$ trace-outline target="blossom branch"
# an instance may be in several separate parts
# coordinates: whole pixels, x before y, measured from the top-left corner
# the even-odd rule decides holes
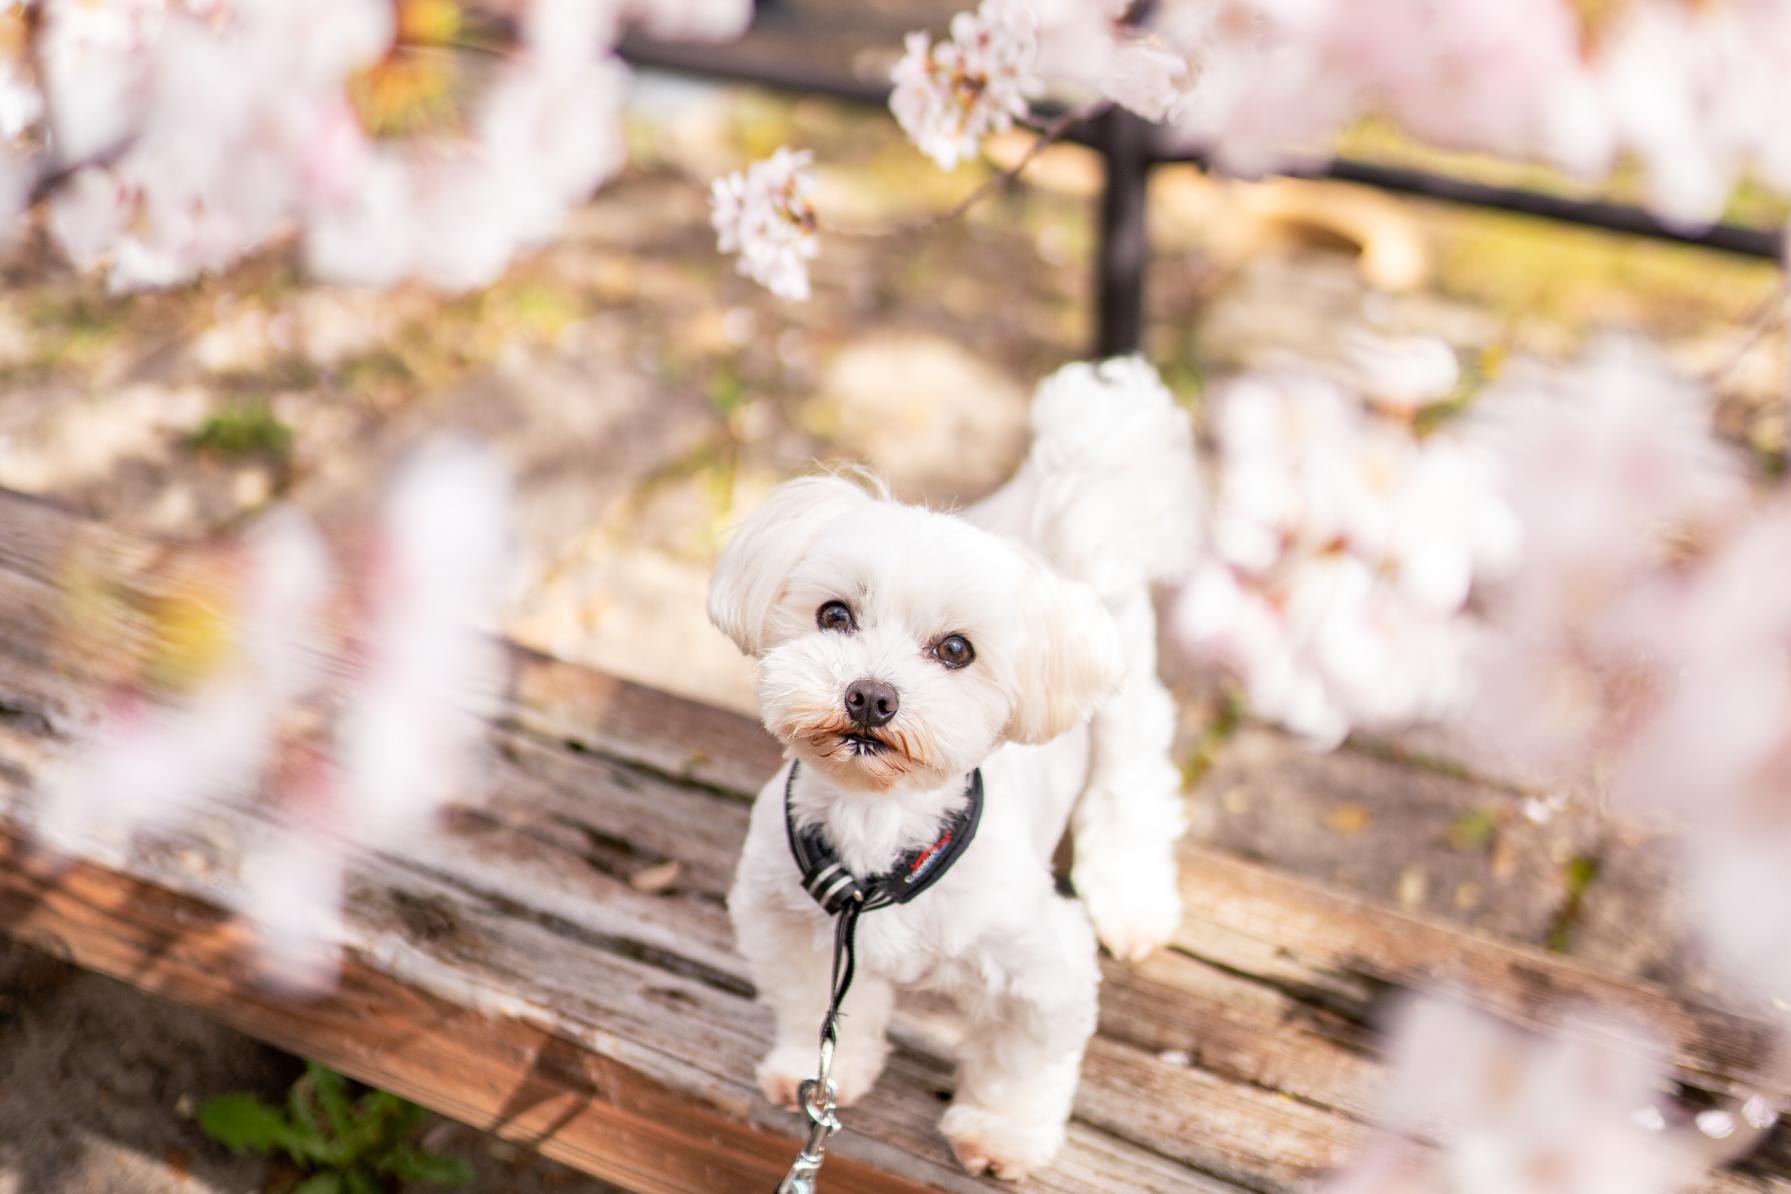
[[[1059,142],[1076,126],[1092,119],[1110,105],[1103,101],[1063,112],[1037,129],[1036,135],[1021,156],[1011,165],[997,170],[950,207],[940,212],[898,222],[886,227],[846,229],[823,224],[822,230],[831,234],[857,239],[879,239],[909,235],[929,230],[961,218],[990,196],[1011,186],[1046,149]]]

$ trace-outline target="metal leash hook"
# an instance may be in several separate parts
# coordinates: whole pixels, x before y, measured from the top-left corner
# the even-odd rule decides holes
[[[817,1078],[805,1080],[799,1087],[799,1101],[810,1122],[808,1138],[802,1150],[777,1188],[775,1194],[815,1194],[826,1141],[841,1125],[835,1114],[837,1091],[830,1078],[830,1072],[834,1041],[830,1033],[823,1035]]]

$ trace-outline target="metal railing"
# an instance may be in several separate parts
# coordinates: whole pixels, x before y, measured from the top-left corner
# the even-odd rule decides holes
[[[1161,129],[1116,106],[1095,118],[1072,125],[1062,138],[1095,150],[1104,160],[1105,178],[1099,212],[1099,237],[1094,265],[1097,321],[1094,351],[1103,356],[1134,351],[1141,345],[1144,326],[1145,279],[1149,255],[1146,197],[1151,170],[1163,164],[1189,164],[1211,169],[1203,153],[1168,143]],[[1723,222],[1698,231],[1672,226],[1636,205],[1484,184],[1442,174],[1347,158],[1334,158],[1308,169],[1283,171],[1283,176],[1357,183],[1400,194],[1547,219],[1592,228],[1772,260],[1781,259],[1784,238],[1779,231]],[[637,66],[877,106],[887,105],[889,85],[841,69],[752,46],[672,43],[630,37],[622,46],[623,56]]]

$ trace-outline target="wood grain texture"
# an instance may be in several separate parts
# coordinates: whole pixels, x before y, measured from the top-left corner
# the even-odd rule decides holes
[[[753,791],[776,766],[778,750],[753,721],[517,649],[484,792],[451,810],[440,833],[357,861],[350,909],[351,951],[341,986],[324,998],[298,1003],[258,989],[245,968],[242,932],[216,905],[230,878],[193,863],[257,826],[256,809],[214,810],[200,832],[146,844],[123,871],[85,862],[54,872],[30,853],[26,831],[36,779],[64,752],[96,692],[81,659],[49,633],[63,559],[77,551],[132,569],[171,558],[165,546],[136,544],[45,504],[0,493],[0,929],[480,1127],[485,1127],[631,1190],[693,1193],[770,1189],[795,1151],[796,1121],[758,1099],[750,1075],[770,1029],[730,940],[723,901]],[[1436,923],[1397,914],[1192,846],[1184,854],[1189,916],[1172,949],[1136,967],[1106,965],[1100,1035],[1090,1049],[1068,1148],[1027,1190],[1219,1194],[1300,1189],[1346,1156],[1372,1112],[1379,1074],[1370,1027],[1392,987],[1451,980],[1506,1014],[1535,1023],[1580,1000],[1614,1004],[1650,1019],[1673,1038],[1682,1078],[1699,1089],[1728,1092],[1750,1084],[1766,1030],[1758,1023]],[[828,1190],[974,1192],[994,1185],[960,1173],[936,1131],[957,1023],[936,1001],[903,1001],[890,1070],[829,1150]],[[1769,1189],[1777,1177],[1723,1174],[1711,1190]],[[672,879],[640,889],[634,877],[671,862]]]

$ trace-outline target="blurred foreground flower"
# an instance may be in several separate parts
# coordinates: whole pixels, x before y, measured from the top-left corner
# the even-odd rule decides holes
[[[455,68],[466,22],[456,0],[47,0],[34,20],[0,12],[0,86],[0,220],[17,216],[34,179],[50,189],[52,237],[79,268],[104,270],[116,291],[165,286],[224,268],[275,240],[297,233],[311,269],[331,280],[386,286],[411,277],[451,290],[490,284],[515,253],[555,234],[567,209],[587,197],[622,164],[620,117],[626,71],[612,52],[626,25],[639,24],[664,37],[729,37],[743,29],[752,11],[749,0],[525,0],[516,7],[519,46],[478,45],[493,52],[475,71]]]
[[[1454,1001],[1432,999],[1408,1003],[1395,1023],[1389,1050],[1392,1074],[1382,1111],[1387,1134],[1375,1139],[1351,1168],[1327,1187],[1327,1194],[1668,1194],[1682,1189],[1716,1158],[1709,1137],[1669,1121],[1668,1077],[1661,1048],[1642,1033],[1583,1013],[1544,1036],[1521,1031]],[[1761,1124],[1750,1124],[1723,1151],[1759,1138]],[[1770,1127],[1770,1112],[1754,1116]]]
[[[1694,563],[1712,534],[1746,512],[1748,495],[1737,457],[1713,435],[1708,397],[1695,385],[1677,377],[1655,350],[1634,341],[1610,340],[1595,346],[1582,361],[1566,369],[1519,363],[1480,395],[1468,430],[1500,463],[1501,491],[1523,530],[1516,566],[1483,596],[1486,637],[1476,660],[1476,695],[1465,711],[1464,730],[1491,766],[1563,780],[1585,773],[1593,755],[1618,745],[1665,680],[1653,647],[1677,632],[1653,617],[1643,597],[1652,579]]]
[[[273,757],[285,709],[316,682],[321,635],[320,614],[330,586],[330,567],[322,539],[304,516],[286,510],[267,517],[247,538],[226,584],[180,596],[176,615],[151,628],[165,646],[151,673],[116,695],[90,740],[48,784],[35,828],[42,842],[62,854],[123,858],[137,832],[167,830],[206,802],[240,798],[253,791]]]
[[[810,197],[815,183],[809,169],[812,153],[782,148],[748,169],[715,180],[711,186],[711,216],[721,252],[738,252],[738,271],[785,299],[805,300],[811,295],[807,263],[819,254],[815,213]]]
[[[1754,999],[1791,1000],[1791,907],[1784,898],[1786,877],[1791,874],[1791,509],[1782,498],[1723,529],[1701,558],[1640,576],[1615,628],[1621,642],[1652,670],[1646,698],[1604,714],[1611,745],[1606,757],[1611,795],[1628,811],[1667,822],[1681,846],[1681,873],[1690,921],[1718,968]]]
[[[890,108],[902,129],[923,153],[947,170],[976,155],[984,136],[1005,130],[1029,112],[1029,99],[1041,90],[1035,71],[1037,17],[1026,0],[984,0],[976,12],[961,12],[952,19],[949,38],[935,42],[922,32],[907,34],[904,55],[892,72]]]
[[[1236,672],[1254,709],[1322,745],[1334,745],[1355,725],[1388,725],[1443,715],[1460,696],[1471,625],[1464,612],[1474,577],[1508,564],[1516,544],[1516,525],[1493,486],[1492,462],[1483,452],[1445,432],[1419,438],[1408,421],[1378,417],[1338,383],[1314,373],[1289,367],[1246,375],[1225,386],[1214,401],[1213,425],[1218,464],[1207,554],[1196,564],[1176,605],[1175,624],[1190,647]],[[1454,382],[1453,373],[1432,367],[1427,378],[1401,378],[1402,397]]]
[[[283,984],[307,990],[334,978],[336,941],[327,934],[341,922],[345,866],[359,852],[400,849],[426,835],[444,804],[470,791],[479,763],[477,750],[500,693],[504,656],[494,627],[510,544],[508,475],[492,456],[471,444],[451,441],[427,445],[403,465],[389,488],[360,579],[360,615],[353,631],[331,752],[312,782],[300,782],[281,806],[285,827],[245,861],[244,914],[265,930],[261,936],[265,968]]]
[[[1496,582],[1477,588],[1477,648],[1470,660],[1471,690],[1457,717],[1458,740],[1477,762],[1550,786],[1581,786],[1607,793],[1615,810],[1671,829],[1689,923],[1718,969],[1744,996],[1791,999],[1791,903],[1783,898],[1791,863],[1791,507],[1781,495],[1761,502],[1750,489],[1740,455],[1714,435],[1710,399],[1700,386],[1674,375],[1659,353],[1629,341],[1608,341],[1567,370],[1519,366],[1481,395],[1468,433],[1498,458],[1503,493],[1521,525],[1522,551]]]
[[[519,51],[503,61],[468,117],[463,135],[369,141],[352,125],[338,126],[313,157],[319,164],[318,192],[308,204],[305,248],[309,265],[325,278],[384,287],[411,276],[445,289],[461,290],[492,284],[517,252],[551,238],[568,209],[590,196],[624,161],[619,122],[626,72],[601,42],[603,7],[579,0],[535,0],[528,10]]]
[[[195,591],[151,627],[154,668],[121,693],[87,740],[41,793],[34,825],[40,841],[61,854],[117,860],[128,856],[136,835],[168,835],[210,812],[262,806],[236,825],[252,832],[237,863],[236,907],[256,927],[262,974],[285,987],[311,991],[333,980],[342,933],[346,875],[363,852],[401,848],[425,835],[445,802],[469,793],[477,775],[478,748],[500,692],[504,654],[493,629],[509,548],[509,481],[502,467],[483,449],[459,441],[427,445],[403,466],[391,485],[361,562],[334,606],[336,629],[325,631],[332,576],[323,542],[303,516],[287,511],[265,517],[230,560],[232,583]],[[156,674],[177,680],[149,686]]]
[[[1054,94],[1065,89],[1111,100],[1152,121],[1163,120],[1181,100],[1192,73],[1187,56],[1154,32],[1130,23],[1127,18],[1136,6],[1129,0],[1027,0],[1037,23],[1036,71],[1044,88]],[[1080,94],[1074,97],[1080,103],[1088,97]]]

